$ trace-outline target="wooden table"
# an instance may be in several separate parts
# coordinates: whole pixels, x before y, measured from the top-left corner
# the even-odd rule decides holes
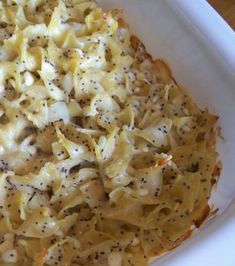
[[[208,0],[208,1],[214,8],[227,22],[235,31],[235,0]]]

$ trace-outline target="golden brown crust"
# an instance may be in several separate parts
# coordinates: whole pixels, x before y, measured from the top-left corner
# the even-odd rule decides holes
[[[218,161],[216,165],[215,166],[214,170],[213,170],[211,182],[212,186],[215,185],[217,185],[218,180],[221,174],[222,169],[222,165],[221,161]]]
[[[162,60],[161,59],[157,59],[156,61],[155,59],[155,62],[157,69],[159,72],[163,81],[167,83],[170,83],[173,79],[171,71],[167,64]]]
[[[34,259],[35,259],[35,262],[39,264],[36,265],[43,265],[43,262],[45,258],[48,254],[48,252],[44,247],[43,250],[37,253]]]
[[[194,222],[195,226],[198,228],[199,228],[208,216],[210,212],[210,208],[208,204],[206,204],[206,206],[202,209],[202,213],[201,214]]]
[[[156,70],[158,74],[160,79],[164,82],[169,83],[173,81],[177,86],[177,83],[174,78],[171,71],[170,67],[166,64],[164,60],[161,59],[153,60],[152,56],[149,53],[148,54],[144,45],[137,36],[133,35],[131,37],[131,43],[132,47],[135,51],[139,50],[143,55],[146,58],[150,60],[156,65]],[[192,235],[193,230],[189,230],[185,235],[175,242],[170,244],[162,250],[157,249],[155,255],[158,256],[166,252],[175,248]],[[202,209],[201,213],[198,217],[194,222],[194,224],[198,229],[202,224],[206,220],[210,213],[214,213],[213,211],[207,203]],[[209,137],[209,146],[213,147],[216,143],[216,139],[218,134],[215,134],[213,127],[219,118],[218,116],[214,115],[210,115],[211,122],[212,126],[211,131]],[[216,183],[215,178],[220,176],[222,167],[219,161],[216,166],[212,175],[212,185]],[[121,21],[120,24],[126,27],[126,23],[128,25],[125,21]],[[182,88],[179,86],[180,90]]]
[[[131,37],[131,43],[132,47],[135,51],[139,50],[137,51],[141,52],[141,55],[142,53],[145,57],[146,58],[153,62],[153,58],[152,57],[149,53],[148,54],[144,45],[139,39],[137,36],[133,35]]]
[[[129,25],[124,19],[120,18],[118,20],[118,24],[119,28],[129,28]]]

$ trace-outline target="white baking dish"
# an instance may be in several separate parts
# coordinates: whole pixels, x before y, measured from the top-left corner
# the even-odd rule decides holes
[[[125,9],[124,15],[131,26],[132,32],[138,36],[146,46],[148,51],[155,57],[163,58],[169,64],[178,83],[186,87],[201,106],[208,106],[211,111],[219,116],[223,135],[226,141],[218,144],[223,170],[220,180],[213,194],[211,202],[220,209],[217,217],[205,223],[195,235],[179,247],[158,259],[151,265],[172,266],[213,266],[235,266],[235,260],[235,159],[235,33],[209,5],[205,0],[99,0],[98,2],[106,9],[116,7]]]

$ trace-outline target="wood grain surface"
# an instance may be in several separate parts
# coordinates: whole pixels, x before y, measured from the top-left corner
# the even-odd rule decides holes
[[[208,1],[214,8],[227,22],[235,31],[235,0],[208,0]]]

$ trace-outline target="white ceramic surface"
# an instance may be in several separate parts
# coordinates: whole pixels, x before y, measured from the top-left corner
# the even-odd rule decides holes
[[[218,216],[204,224],[197,234],[188,240],[184,244],[158,259],[151,265],[172,266],[235,266],[235,167],[235,34],[216,12],[203,0],[97,0],[106,9],[117,7],[125,9],[124,16],[130,25],[132,32],[138,36],[146,46],[148,51],[155,57],[162,58],[169,64],[178,83],[187,88],[193,96],[202,107],[208,106],[211,111],[219,116],[223,135],[226,141],[218,143],[218,148],[223,166],[222,174],[216,189],[213,193],[211,201],[220,209]]]

